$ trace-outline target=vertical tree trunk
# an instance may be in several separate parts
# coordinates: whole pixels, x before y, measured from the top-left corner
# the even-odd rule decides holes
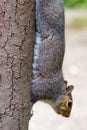
[[[28,130],[29,108],[29,93],[31,78],[32,58],[33,53],[34,33],[34,24],[35,26],[34,19],[34,0],[0,0],[0,130]]]

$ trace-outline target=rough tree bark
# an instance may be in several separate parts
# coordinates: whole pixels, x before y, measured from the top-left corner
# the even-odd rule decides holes
[[[29,90],[31,78],[31,68],[33,51],[34,35],[34,24],[35,26],[34,19],[34,0],[0,0],[0,130],[28,130],[29,108]]]

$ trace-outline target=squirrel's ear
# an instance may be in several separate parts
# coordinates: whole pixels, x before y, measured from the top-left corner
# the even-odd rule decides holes
[[[66,95],[70,94],[73,90],[74,88],[74,86],[72,85],[70,85],[66,87]]]
[[[67,86],[68,83],[69,82],[65,80],[64,82]]]

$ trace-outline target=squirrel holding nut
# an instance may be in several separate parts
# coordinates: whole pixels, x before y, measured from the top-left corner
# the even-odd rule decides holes
[[[36,0],[36,39],[35,43],[34,50],[33,69],[33,75],[31,91],[31,109],[33,105],[33,104],[40,100],[50,104],[56,113],[60,114],[65,117],[69,117],[70,115],[73,102],[71,93],[74,87],[72,86],[74,85],[67,85],[67,81],[65,81],[63,76],[62,69],[64,55],[65,49],[64,27],[64,8],[63,1],[61,0]]]

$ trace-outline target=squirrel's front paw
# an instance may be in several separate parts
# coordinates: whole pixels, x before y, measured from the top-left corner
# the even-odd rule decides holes
[[[31,109],[29,113],[29,121],[33,115],[33,109]]]

